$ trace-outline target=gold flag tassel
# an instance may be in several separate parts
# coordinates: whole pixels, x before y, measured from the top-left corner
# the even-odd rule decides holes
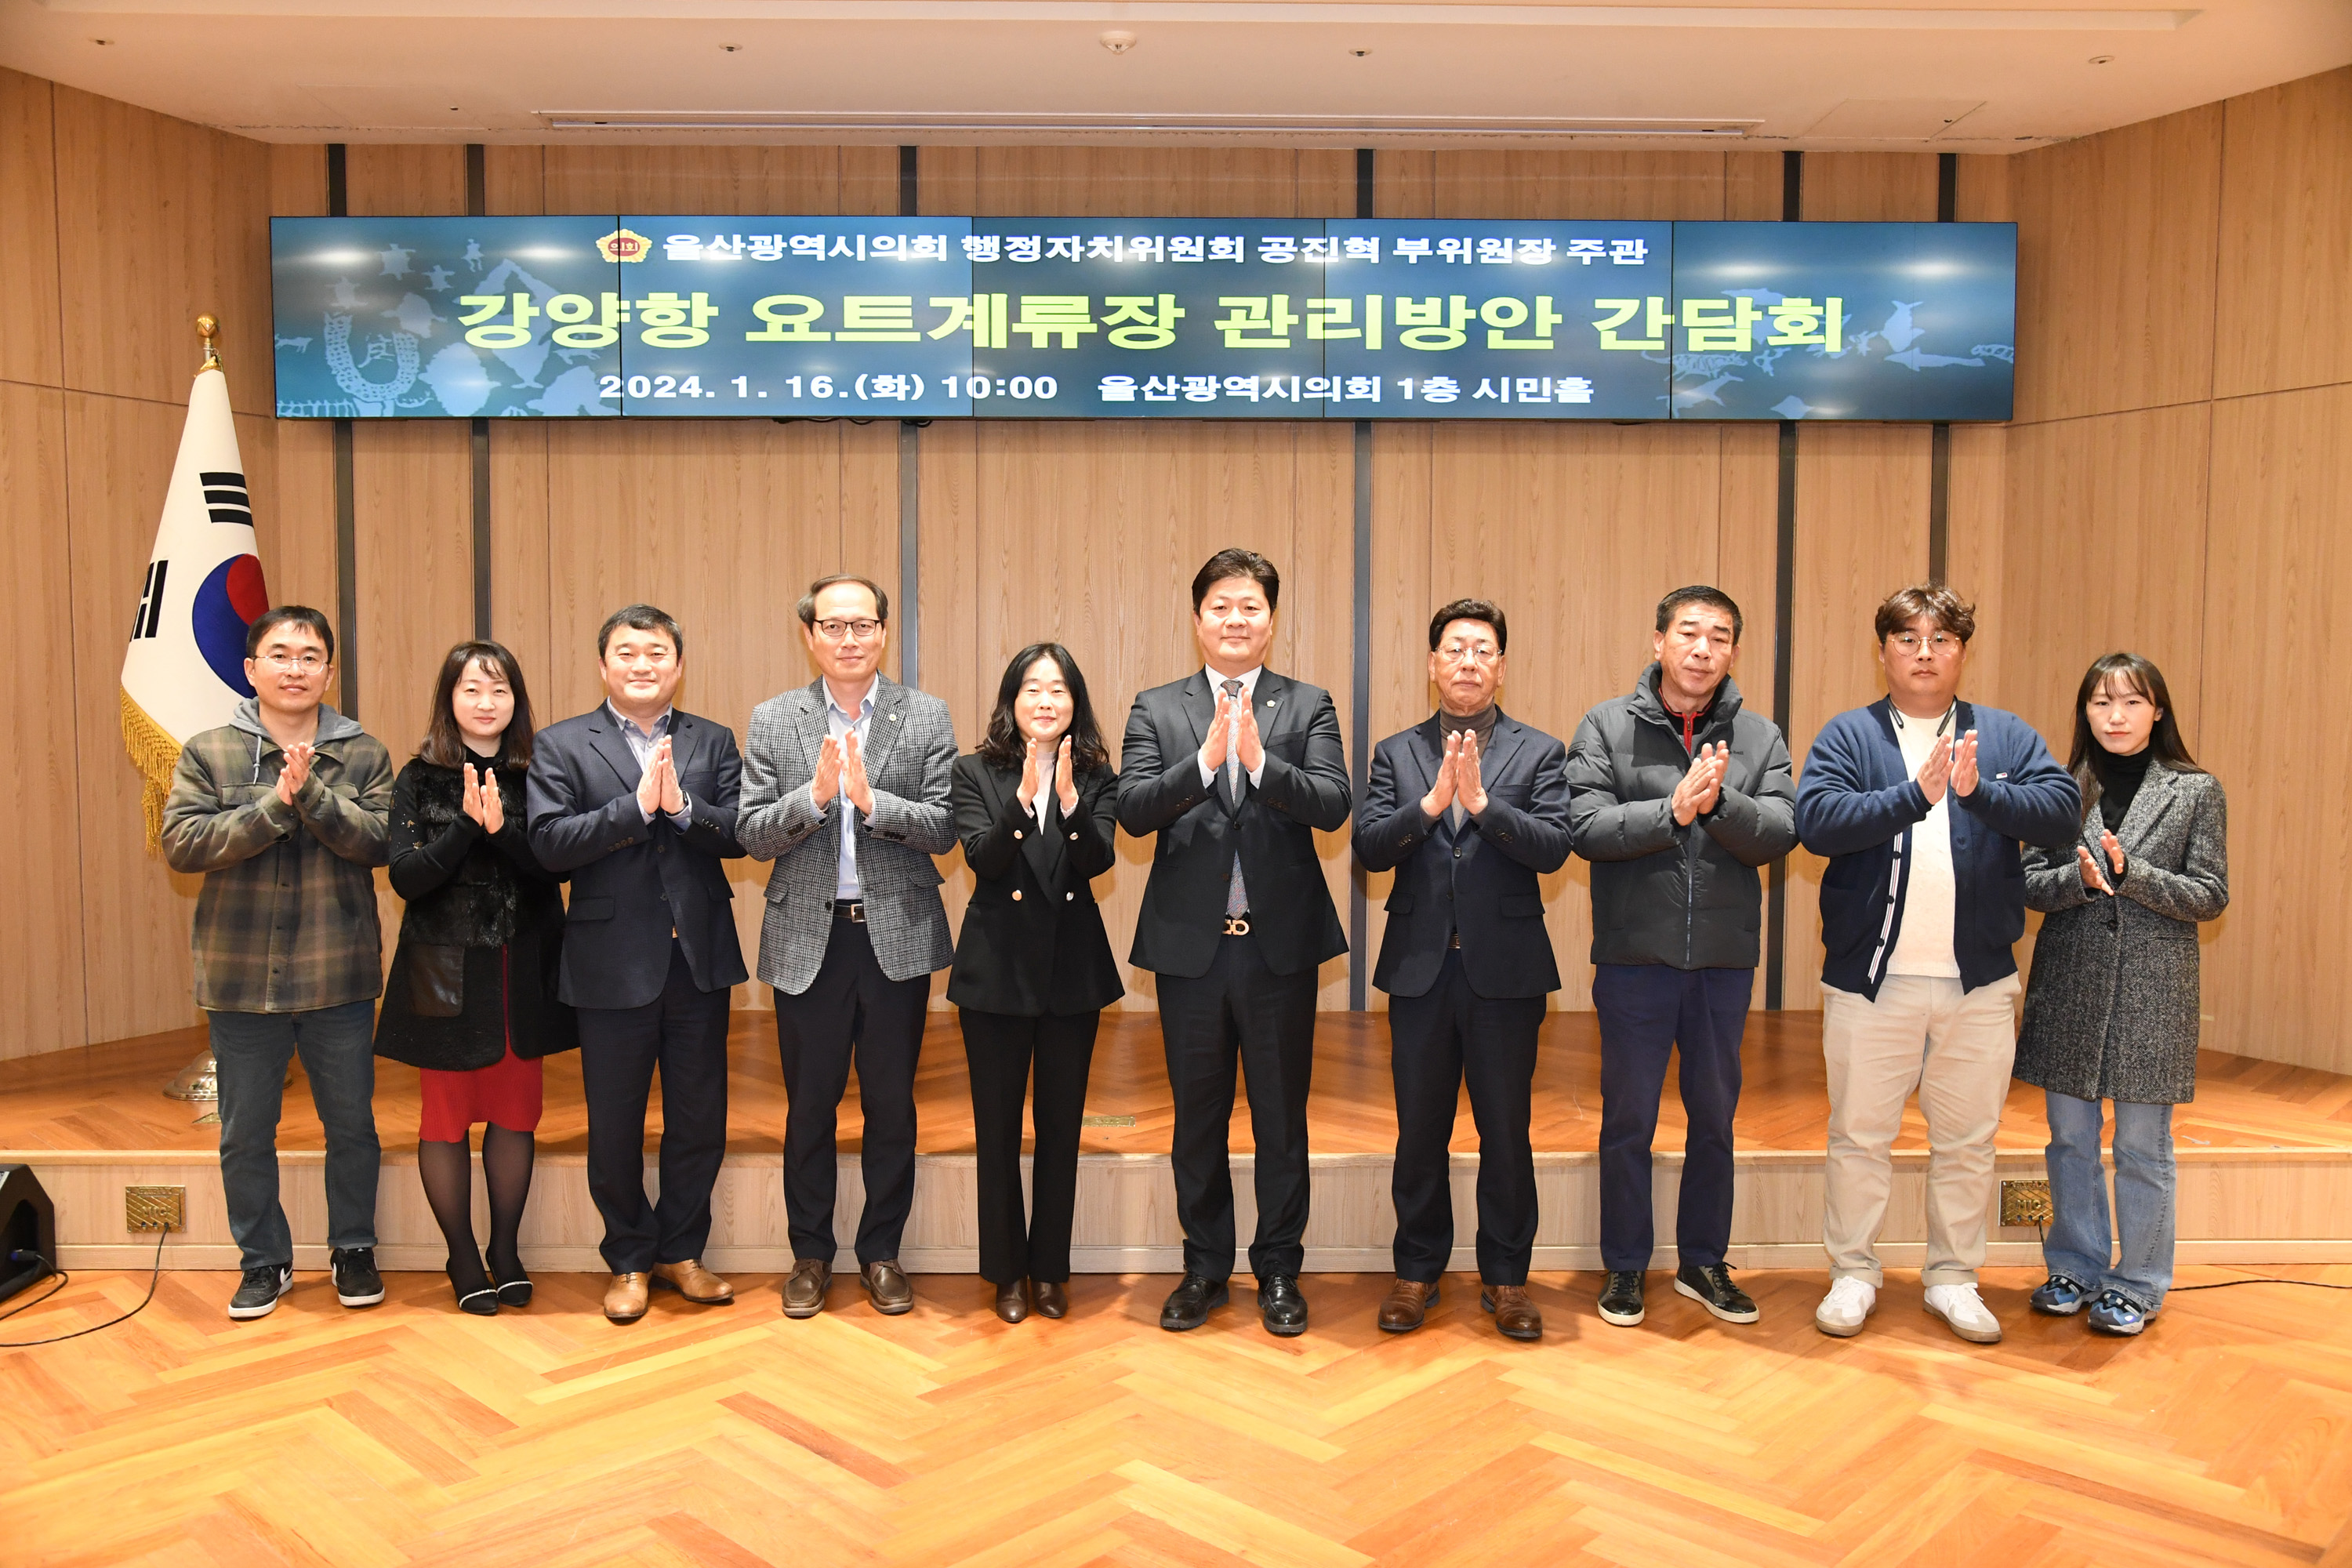
[[[129,756],[142,777],[142,801],[148,850],[152,853],[161,849],[164,809],[182,749],[179,743],[147,714],[125,689],[121,692],[121,720],[122,734]]]

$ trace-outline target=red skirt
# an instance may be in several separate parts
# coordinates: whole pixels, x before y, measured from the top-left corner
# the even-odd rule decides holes
[[[465,1070],[421,1069],[422,1111],[419,1137],[425,1142],[467,1142],[473,1123],[488,1122],[513,1131],[535,1132],[542,1112],[542,1063],[536,1058],[520,1058],[513,1052],[510,1027],[503,1059],[482,1068]]]

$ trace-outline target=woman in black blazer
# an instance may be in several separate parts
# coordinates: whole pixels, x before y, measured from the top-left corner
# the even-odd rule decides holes
[[[996,1287],[994,1310],[1007,1323],[1024,1321],[1030,1306],[1024,1281],[1034,1283],[1035,1310],[1057,1320],[1066,1314],[1076,1164],[1085,1095],[1100,1011],[1124,993],[1090,883],[1114,862],[1116,778],[1078,667],[1061,645],[1042,642],[1023,649],[1006,668],[985,741],[953,766],[951,801],[955,827],[977,884],[964,918],[947,995],[960,1009],[975,1113],[981,1273]],[[1034,1059],[1035,1073],[1033,1212],[1024,1226],[1020,1164],[1023,1104]]]
[[[518,1256],[519,1226],[530,1184],[541,1099],[541,1058],[578,1045],[573,1013],[556,997],[564,913],[559,876],[541,869],[525,837],[525,782],[534,739],[528,694],[513,655],[493,641],[457,644],[444,659],[424,742],[395,779],[388,845],[390,883],[407,903],[377,1023],[374,1053],[423,1068],[417,1168],[450,1253],[446,1268],[460,1310],[481,1316],[529,1303],[532,1287]],[[483,1123],[482,1163],[492,1218],[487,1268],[472,1228],[470,1127]]]

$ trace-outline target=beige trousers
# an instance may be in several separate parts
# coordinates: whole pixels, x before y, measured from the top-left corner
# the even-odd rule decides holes
[[[1964,994],[1958,979],[1888,975],[1874,1002],[1854,993],[1824,989],[1823,1039],[1831,1108],[1828,1126],[1824,1237],[1832,1279],[1858,1277],[1877,1288],[1884,1280],[1875,1246],[1884,1220],[1891,1183],[1890,1146],[1900,1128],[1905,1103],[1916,1088],[1930,1137],[1924,1284],[1973,1283],[1985,1257],[1989,1213],[1995,1191],[1994,1138],[2009,1086],[2015,1050],[2014,1010],[2021,982],[2014,975]]]

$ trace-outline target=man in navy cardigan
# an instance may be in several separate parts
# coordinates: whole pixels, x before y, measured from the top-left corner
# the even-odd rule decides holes
[[[2014,1001],[2021,988],[2011,949],[2025,929],[2021,843],[2065,844],[2079,824],[2080,793],[2032,729],[2015,715],[1958,700],[1974,608],[1940,583],[1901,589],[1878,607],[1874,627],[1890,697],[1832,719],[1812,744],[1798,790],[1796,821],[1801,845],[1830,860],[1819,893],[1824,954],[1823,1038],[1830,1096],[1824,1221],[1832,1287],[1815,1314],[1821,1331],[1843,1338],[1860,1332],[1884,1279],[1875,1248],[1892,1179],[1889,1150],[1915,1084],[1931,1139],[1924,1307],[1967,1342],[1997,1342],[2002,1331],[1976,1290],[1994,1186],[1994,1142],[2015,1049]]]

